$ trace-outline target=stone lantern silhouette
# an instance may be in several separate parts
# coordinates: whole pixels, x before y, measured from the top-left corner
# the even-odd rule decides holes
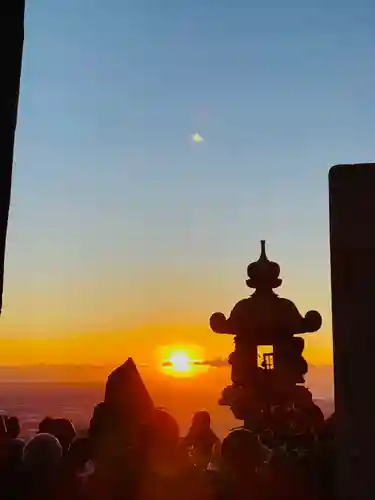
[[[261,254],[258,261],[251,263],[247,269],[248,279],[245,284],[255,290],[251,296],[237,302],[227,319],[223,313],[217,312],[210,317],[210,328],[216,333],[234,335],[235,350],[229,357],[232,384],[224,389],[220,404],[230,406],[236,418],[244,421],[248,428],[271,428],[280,427],[282,421],[302,432],[301,426],[317,426],[323,419],[322,411],[313,403],[311,392],[304,386],[304,377],[308,370],[307,362],[303,357],[304,339],[295,335],[318,331],[323,320],[317,311],[310,311],[303,317],[292,301],[280,297],[273,291],[281,285],[279,264],[268,260],[265,249],[265,241],[261,240]],[[258,346],[267,346],[270,350],[264,353],[262,363],[258,363]]]

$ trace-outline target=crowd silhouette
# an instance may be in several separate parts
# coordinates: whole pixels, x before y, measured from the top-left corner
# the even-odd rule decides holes
[[[87,435],[77,435],[72,423],[64,418],[45,418],[39,425],[37,433],[26,441],[19,438],[20,424],[16,416],[0,417],[0,497],[5,500],[120,500],[231,500],[250,499],[259,500],[322,500],[334,498],[333,471],[333,418],[328,419],[316,435],[284,436],[283,445],[279,439],[276,449],[270,449],[263,436],[244,428],[233,429],[221,442],[212,430],[210,415],[204,411],[197,412],[185,437],[181,437],[177,421],[164,409],[155,408],[147,424],[140,423],[137,430],[131,422],[131,432],[124,438],[125,434],[120,435],[115,425],[111,431],[107,421],[97,416],[103,414],[103,402],[95,408]]]

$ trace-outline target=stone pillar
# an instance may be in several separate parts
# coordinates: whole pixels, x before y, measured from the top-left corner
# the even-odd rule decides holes
[[[356,165],[338,165],[331,168],[329,175],[330,243],[331,259],[331,282],[334,354],[335,398],[337,425],[337,486],[340,500],[369,500],[375,498],[375,473],[374,469],[375,449],[375,288],[375,164],[358,164]]]

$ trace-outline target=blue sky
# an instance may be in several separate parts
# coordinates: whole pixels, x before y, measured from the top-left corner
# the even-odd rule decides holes
[[[120,0],[34,0],[28,8],[5,289],[4,327],[20,332],[28,329],[15,318],[20,308],[37,330],[41,311],[59,309],[61,318],[78,305],[71,293],[84,285],[110,297],[114,288],[120,292],[128,310],[122,321],[131,321],[142,309],[138,301],[163,301],[165,309],[178,288],[182,303],[196,301],[193,283],[200,282],[211,298],[203,307],[228,308],[245,293],[244,274],[248,262],[258,256],[260,238],[269,240],[269,256],[280,262],[286,283],[283,292],[304,309],[317,308],[329,317],[327,172],[330,164],[374,161],[375,95],[375,8],[368,2],[358,7],[331,7],[332,2],[316,2],[314,9],[299,2],[299,7],[259,7],[251,0],[232,1]],[[203,144],[192,144],[188,136],[197,131],[206,139]]]

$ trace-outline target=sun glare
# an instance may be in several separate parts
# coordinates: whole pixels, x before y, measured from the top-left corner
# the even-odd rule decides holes
[[[172,369],[178,372],[185,372],[189,371],[192,367],[192,363],[187,354],[185,353],[176,353],[171,356],[169,361],[170,361]]]
[[[159,349],[159,361],[158,363],[161,368],[161,370],[164,374],[175,377],[192,377],[204,371],[208,368],[202,364],[203,355],[201,347],[195,346],[165,346]]]

